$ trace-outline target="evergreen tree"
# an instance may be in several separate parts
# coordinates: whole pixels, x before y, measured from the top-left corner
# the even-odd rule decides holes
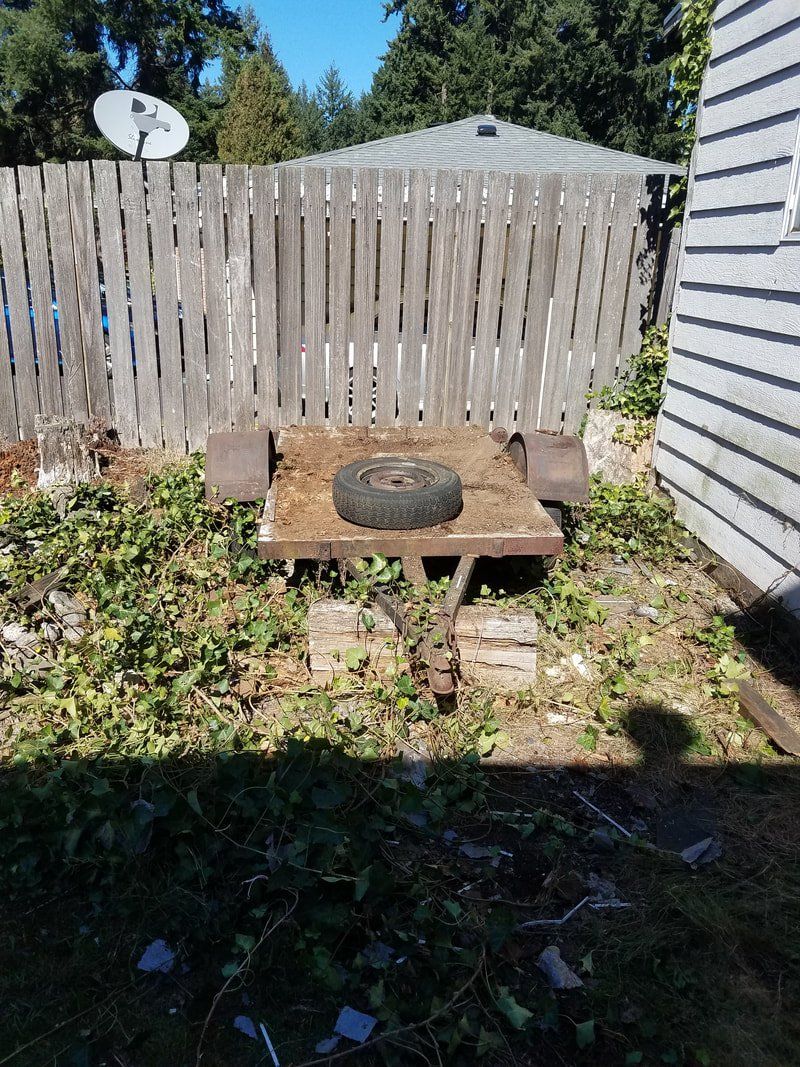
[[[266,46],[260,52],[246,61],[237,78],[224,112],[217,138],[219,160],[226,163],[268,164],[296,157],[303,151],[302,134],[294,101],[286,73]]]
[[[322,150],[324,145],[325,127],[323,116],[315,94],[310,93],[304,80],[302,81],[295,94],[295,109],[300,130],[301,154],[311,154]]]
[[[335,64],[331,64],[324,73],[317,88],[315,96],[323,124],[322,150],[330,150],[347,146],[354,143],[357,135],[357,112],[352,94],[347,88]]]
[[[253,49],[239,15],[220,0],[97,0],[6,0],[0,11],[0,158],[19,163],[119,154],[98,133],[91,114],[95,97],[111,88],[137,88],[167,100],[184,113],[193,132],[187,152],[194,159],[214,158],[216,126],[223,100],[220,92],[201,85],[202,73],[209,61],[228,51]]]
[[[660,30],[672,0],[393,0],[385,5],[387,14],[400,13],[400,26],[375,77],[365,108],[370,136],[383,136],[484,112],[545,131],[604,144],[625,151],[675,158],[679,145],[669,117],[669,56]]]

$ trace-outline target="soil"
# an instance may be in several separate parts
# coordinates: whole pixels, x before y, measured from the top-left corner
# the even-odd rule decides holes
[[[105,448],[97,451],[100,461],[100,477],[116,485],[132,485],[151,472],[159,470],[168,462],[174,462],[176,457],[170,455],[161,450],[151,450],[112,448]],[[35,440],[30,439],[0,448],[0,495],[12,495],[35,487],[38,474],[38,452]]]
[[[269,538],[276,541],[331,542],[375,537],[383,540],[457,536],[496,537],[533,536],[554,537],[554,551],[558,551],[558,532],[529,490],[508,454],[484,430],[470,428],[389,430],[292,428],[282,431],[278,445],[275,520]],[[331,486],[336,472],[348,463],[378,455],[400,455],[433,459],[455,470],[461,476],[465,506],[456,520],[423,530],[371,531],[342,520],[333,508]]]

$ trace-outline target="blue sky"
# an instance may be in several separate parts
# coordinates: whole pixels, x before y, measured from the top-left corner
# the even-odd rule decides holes
[[[286,68],[293,86],[305,80],[310,89],[314,88],[324,70],[334,61],[339,68],[344,80],[356,96],[370,87],[372,75],[379,65],[379,56],[385,52],[387,42],[397,31],[399,18],[395,15],[386,23],[382,22],[383,6],[380,0],[251,0],[258,16],[270,35],[275,52]]]

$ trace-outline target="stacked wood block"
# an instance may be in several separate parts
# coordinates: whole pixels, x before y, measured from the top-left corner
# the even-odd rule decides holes
[[[455,626],[462,679],[474,684],[505,690],[517,690],[535,685],[537,625],[534,613],[488,605],[466,605],[458,612]],[[388,617],[374,605],[364,606],[326,598],[312,605],[308,616],[310,670],[317,681],[323,682],[348,673],[346,654],[348,649],[364,649],[369,665],[379,673],[394,665],[397,657],[404,658],[403,644]],[[369,629],[364,622],[364,615],[375,624]]]

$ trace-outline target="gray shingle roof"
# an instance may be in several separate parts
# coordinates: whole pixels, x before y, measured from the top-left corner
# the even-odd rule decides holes
[[[336,166],[413,167],[489,170],[509,172],[575,171],[586,172],[604,171],[649,174],[683,174],[685,169],[679,165],[651,159],[545,133],[494,118],[490,115],[475,115],[455,122],[288,161],[280,166],[316,165],[328,167]],[[493,123],[497,128],[497,137],[476,136],[479,123]]]

